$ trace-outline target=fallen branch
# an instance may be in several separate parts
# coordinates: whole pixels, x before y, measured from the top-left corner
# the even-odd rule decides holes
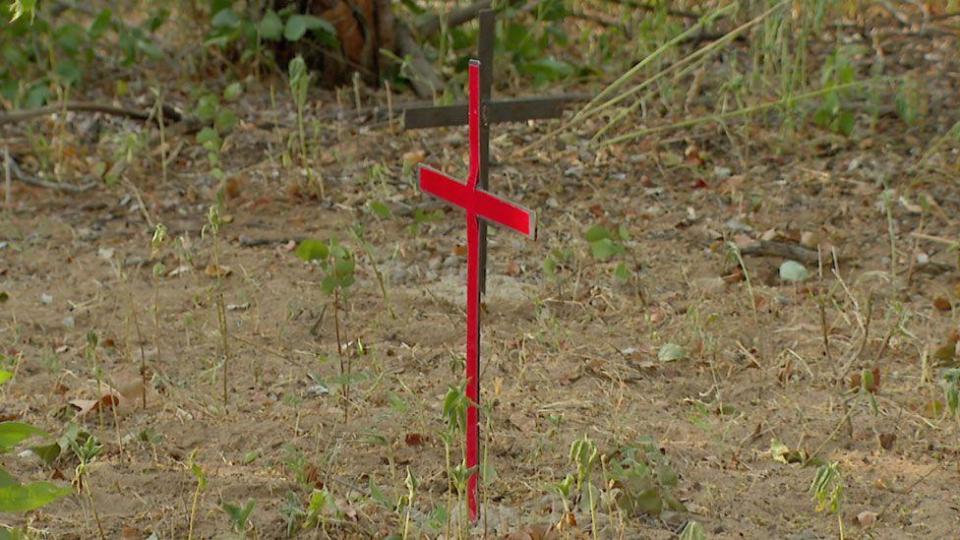
[[[608,0],[608,2],[617,4],[649,12],[654,12],[660,9],[660,7],[654,4],[642,3],[631,0]],[[667,8],[665,12],[669,15],[682,18],[693,19],[700,19],[703,15],[697,13],[669,8]]]
[[[800,245],[773,241],[762,240],[739,249],[743,255],[779,257],[789,259],[808,264],[817,264],[820,259],[818,252]]]
[[[34,109],[17,110],[4,113],[0,113],[0,125],[19,122],[64,111],[79,112],[91,112],[131,118],[143,121],[159,121],[152,112],[115,106],[101,103],[80,101],[68,101],[63,103],[53,104]],[[167,120],[178,122],[184,119],[183,115],[172,106],[163,105],[163,118]]]
[[[490,8],[492,4],[491,0],[480,0],[469,5],[457,8],[452,10],[443,17],[446,27],[451,28],[461,25],[477,17],[480,11]],[[427,18],[416,26],[416,33],[421,40],[429,37],[437,33],[441,27],[441,16],[435,14]]]
[[[398,46],[402,56],[409,58],[409,66],[412,71],[410,78],[411,84],[417,95],[423,98],[434,98],[436,94],[442,91],[444,87],[444,83],[436,73],[431,64],[426,58],[421,47],[414,38],[409,28],[404,23],[398,23],[396,30],[396,37]]]
[[[6,157],[6,165],[14,178],[26,184],[38,187],[55,190],[78,193],[87,191],[97,186],[98,182],[91,182],[86,184],[78,185],[61,182],[53,182],[37,178],[24,172],[13,158],[7,154]]]

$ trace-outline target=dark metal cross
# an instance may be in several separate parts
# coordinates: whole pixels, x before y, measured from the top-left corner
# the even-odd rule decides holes
[[[559,118],[562,114],[565,105],[570,99],[565,97],[525,98],[491,100],[495,29],[495,11],[487,9],[479,12],[479,25],[478,58],[480,62],[480,115],[479,138],[479,173],[477,187],[484,190],[489,189],[489,127],[491,123],[516,122],[531,120]],[[410,129],[467,125],[468,121],[468,104],[457,104],[448,106],[407,108],[404,113],[404,129]],[[485,293],[487,232],[486,223],[480,222],[480,242],[479,267],[480,291]]]

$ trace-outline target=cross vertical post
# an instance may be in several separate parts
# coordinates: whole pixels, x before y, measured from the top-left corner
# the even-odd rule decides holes
[[[477,495],[479,458],[479,413],[478,408],[480,397],[480,296],[481,226],[487,222],[503,226],[530,237],[536,237],[535,213],[486,192],[479,184],[481,161],[481,62],[472,59],[469,68],[469,93],[468,116],[470,150],[468,176],[465,185],[434,169],[420,165],[419,178],[421,190],[436,196],[466,210],[467,234],[467,318],[466,347],[466,396],[469,402],[466,414],[466,467],[472,471],[467,484],[467,500],[470,519],[476,521],[479,515]]]

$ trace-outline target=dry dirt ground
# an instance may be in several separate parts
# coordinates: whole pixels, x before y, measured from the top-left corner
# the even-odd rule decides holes
[[[686,508],[653,515],[617,510],[612,495],[623,485],[602,483],[596,523],[599,538],[673,538],[689,519],[702,523],[708,538],[835,538],[842,528],[847,538],[956,538],[960,529],[960,425],[945,407],[942,371],[955,365],[958,289],[957,152],[949,145],[917,168],[925,149],[952,125],[960,72],[948,61],[925,69],[937,107],[919,127],[907,128],[893,115],[881,115],[874,129],[862,112],[854,138],[805,127],[794,133],[757,123],[727,132],[711,125],[597,153],[573,135],[518,156],[514,151],[547,131],[548,124],[495,127],[492,190],[539,211],[538,242],[494,231],[490,249],[490,284],[483,317],[483,437],[492,476],[484,486],[486,519],[468,534],[496,538],[589,537],[592,526],[585,496],[570,502],[575,516],[567,517],[554,487],[577,467],[567,458],[572,441],[587,435],[610,462],[621,448],[653,439],[654,451],[679,476],[671,493]],[[464,173],[465,129],[405,132],[349,119],[325,122],[319,143],[327,198],[318,202],[289,187],[303,182],[298,167],[282,163],[289,134],[242,126],[225,152],[230,182],[218,252],[227,277],[210,277],[215,239],[203,230],[215,187],[202,153],[189,144],[176,159],[165,183],[152,156],[130,183],[74,196],[13,184],[13,207],[0,216],[0,345],[15,378],[3,387],[0,414],[62,434],[73,421],[104,444],[88,468],[84,491],[26,516],[2,516],[2,523],[24,525],[49,538],[98,538],[96,514],[107,538],[186,538],[196,486],[189,464],[192,458],[208,477],[195,515],[195,537],[226,535],[231,525],[221,504],[256,501],[249,538],[283,538],[290,507],[305,508],[314,489],[324,488],[335,499],[306,537],[363,538],[402,534],[408,514],[410,537],[456,537],[456,494],[449,491],[441,411],[448,388],[462,382],[464,271],[462,215],[421,195],[409,166],[420,157],[454,175]],[[353,374],[347,400],[342,399],[332,299],[319,290],[323,272],[293,255],[295,240],[336,238],[357,255],[357,282],[349,289],[337,322]],[[761,238],[824,255],[805,283],[785,283],[777,272],[784,258],[748,249]],[[3,455],[3,466],[22,479],[73,479],[78,461],[68,454],[50,467],[28,453]],[[844,487],[841,515],[818,511],[809,489],[819,463],[837,462]],[[94,332],[104,381],[125,394],[118,408],[78,415],[71,400],[96,398],[98,385],[87,335]],[[626,229],[626,253],[604,263],[593,259],[584,231],[596,224]],[[229,402],[222,402],[223,358],[216,297],[222,292],[226,318]],[[149,221],[167,226],[171,242],[151,256]],[[410,474],[418,482],[411,511],[393,509]],[[268,93],[253,89],[243,99],[249,111],[269,109]],[[553,276],[542,269],[550,253],[569,251]],[[146,409],[138,382],[141,357],[147,365]],[[633,275],[624,282],[613,274],[620,260]],[[370,211],[374,200],[391,208],[387,218]],[[873,385],[857,383],[863,372],[875,373]],[[439,208],[436,220],[414,219]],[[729,244],[742,247],[742,267]]]

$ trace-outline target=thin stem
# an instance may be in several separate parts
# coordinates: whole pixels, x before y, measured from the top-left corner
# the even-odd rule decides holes
[[[141,385],[141,392],[142,408],[146,409],[147,405],[146,396],[146,373],[145,352],[143,348],[143,339],[138,319],[136,307],[134,306],[131,295],[131,311],[137,336],[141,359],[140,365]]]
[[[223,295],[221,291],[218,295],[217,303],[218,319],[222,343],[223,361],[223,386],[222,390],[224,407],[228,404],[228,365],[229,361],[228,334]]]
[[[340,373],[342,381],[341,393],[344,403],[344,422],[348,422],[349,412],[349,374],[344,370],[344,360],[341,342],[339,319],[338,313],[339,311],[339,288],[334,288],[334,310],[335,332],[337,344],[337,351],[339,359]],[[344,378],[346,372],[346,378]]]

